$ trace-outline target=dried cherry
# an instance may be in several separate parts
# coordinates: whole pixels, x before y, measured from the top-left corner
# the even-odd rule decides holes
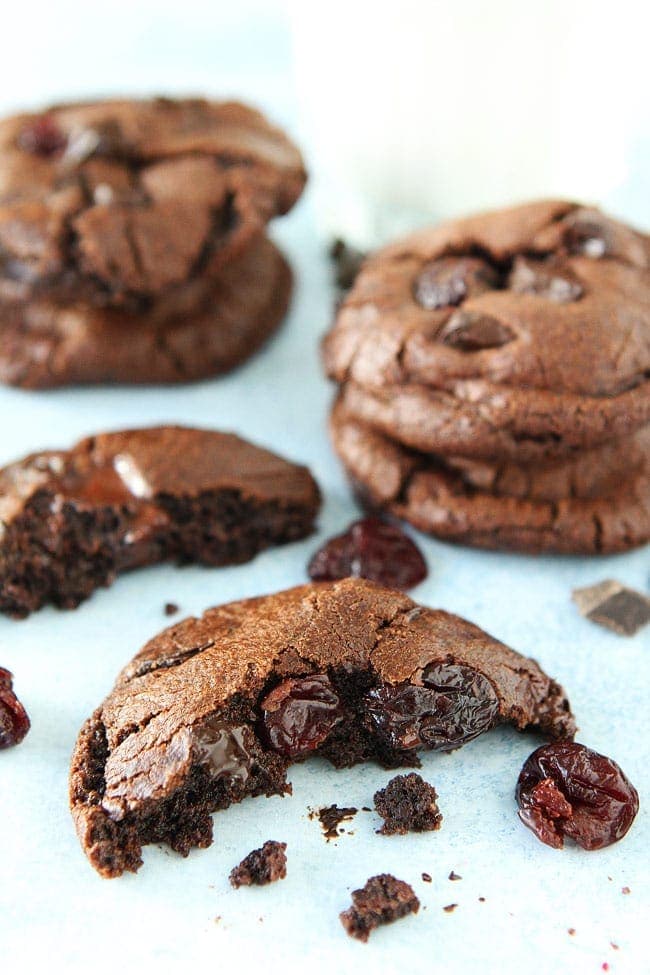
[[[312,557],[308,570],[310,578],[315,581],[333,580],[348,577],[363,578],[403,590],[411,588],[426,578],[428,572],[425,560],[414,542],[398,527],[390,524],[375,516],[371,516],[355,522],[342,534],[332,538]]]
[[[525,762],[518,780],[516,791],[520,819],[543,843],[556,848],[563,848],[564,837],[569,837],[586,850],[600,849],[621,839],[628,831],[639,809],[639,800],[637,792],[620,768],[613,760],[577,743],[564,741],[551,743],[538,748]]]
[[[345,714],[344,708],[328,676],[324,674],[316,674],[305,677],[286,679],[271,691],[262,701],[261,733],[267,745],[281,754],[294,758],[308,754],[324,742],[334,727],[342,721]]]
[[[0,749],[11,747],[18,744],[23,740],[30,728],[30,721],[24,708],[17,698],[13,690],[12,674],[7,670],[0,667]]]
[[[413,749],[423,747],[439,750],[453,750],[487,730],[496,722],[499,707],[497,695],[488,679],[469,667],[446,662],[430,664],[421,674],[421,683],[404,682],[396,685],[384,685],[370,690],[365,699],[366,713],[373,731],[393,750]]]
[[[18,139],[20,147],[27,152],[46,157],[51,157],[63,151],[67,145],[67,137],[51,115],[44,115],[37,118],[23,128]]]

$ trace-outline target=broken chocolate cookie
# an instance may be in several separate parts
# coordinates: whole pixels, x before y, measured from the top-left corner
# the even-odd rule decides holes
[[[308,470],[230,434],[185,427],[167,426],[102,434],[82,440],[70,450],[39,452],[0,470],[0,611],[20,618],[50,602],[65,608],[74,608],[100,586],[109,585],[121,571],[168,560],[219,566],[247,561],[264,548],[301,538],[311,532],[320,501],[318,489]]]
[[[519,655],[472,624],[453,615],[419,606],[403,594],[362,580],[348,579],[339,582],[311,584],[271,595],[227,604],[176,624],[154,637],[121,673],[112,692],[82,728],[73,754],[70,784],[71,810],[82,846],[93,867],[108,878],[140,867],[143,844],[165,842],[182,854],[212,843],[212,813],[248,796],[281,794],[290,790],[285,775],[291,762],[320,754],[339,768],[372,759],[387,767],[418,765],[417,749],[453,750],[500,723],[534,729],[551,738],[571,738],[576,727],[564,691],[532,660]]]

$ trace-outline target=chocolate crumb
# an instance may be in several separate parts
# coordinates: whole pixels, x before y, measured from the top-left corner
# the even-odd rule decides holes
[[[384,820],[384,824],[378,832],[385,835],[402,834],[412,831],[419,832],[440,829],[442,817],[437,805],[437,794],[434,788],[417,773],[411,773],[404,775],[399,775],[390,780],[384,789],[378,790],[373,797],[377,811]]]
[[[576,929],[574,928],[568,928],[568,933],[570,936],[574,936],[576,932]]]
[[[478,896],[478,901],[482,903],[486,902],[486,898],[482,896]]]
[[[462,876],[457,874],[452,870],[447,878],[451,881],[457,881],[462,880]]]
[[[361,807],[361,811],[370,812],[372,812],[372,809],[369,807],[367,807],[363,806],[365,807]]]
[[[366,256],[364,252],[348,244],[342,238],[338,238],[333,241],[329,251],[329,255],[334,264],[335,270],[335,281],[338,288],[342,291],[346,291],[350,289]]]
[[[339,807],[335,804],[328,807],[324,807],[318,810],[318,816],[326,840],[335,839],[345,830],[339,832],[338,827],[342,821],[352,819],[359,810],[355,807]]]
[[[633,636],[650,621],[650,598],[641,593],[627,587],[615,580],[606,580],[595,585],[574,590],[572,597],[582,615],[594,622],[615,632],[620,635]]]
[[[165,615],[169,616],[174,615],[179,612],[179,606],[172,602],[167,602],[164,607],[164,611]]]
[[[613,950],[619,950],[619,945],[613,942],[610,942],[610,945]]]
[[[451,913],[457,908],[458,904],[456,903],[452,903],[443,907],[443,911],[447,913]]]
[[[286,844],[275,841],[266,841],[262,847],[251,852],[231,871],[229,879],[232,886],[238,888],[243,885],[265,885],[284,878],[286,874]]]
[[[622,894],[627,895],[631,893],[631,890],[629,886],[623,886],[621,890]]]
[[[418,912],[420,903],[411,886],[389,874],[382,874],[370,878],[362,888],[352,891],[352,906],[339,915],[342,924],[348,934],[366,943],[372,930],[381,925],[390,923],[409,914]]]
[[[432,883],[432,878],[430,874],[426,872],[422,872],[421,876],[423,881],[428,883]]]

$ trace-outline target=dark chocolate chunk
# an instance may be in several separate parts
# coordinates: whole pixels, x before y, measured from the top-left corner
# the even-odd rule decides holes
[[[650,621],[650,598],[641,593],[631,589],[614,580],[606,580],[595,585],[574,590],[572,596],[582,615],[595,622],[623,636],[633,636]]]
[[[24,708],[13,691],[13,676],[10,671],[0,667],[0,750],[17,745],[23,740],[30,728],[30,720]]]
[[[366,942],[374,929],[381,925],[391,923],[409,914],[418,912],[420,903],[411,886],[389,874],[382,874],[370,878],[363,888],[352,891],[352,907],[340,913],[340,920],[349,936]]]
[[[505,324],[492,316],[477,312],[461,310],[452,315],[440,333],[439,339],[443,344],[460,350],[464,352],[474,352],[501,347],[513,341],[516,337],[515,333]]]

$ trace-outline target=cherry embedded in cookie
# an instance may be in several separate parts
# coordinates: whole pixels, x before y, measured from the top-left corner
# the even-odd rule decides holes
[[[30,728],[30,721],[24,708],[13,691],[12,673],[0,666],[0,750],[8,748],[18,744],[23,740]]]
[[[57,124],[52,116],[47,114],[36,118],[21,130],[18,140],[19,146],[26,152],[48,158],[63,152],[67,145],[67,137]]]
[[[261,724],[263,736],[269,746],[279,753],[294,758],[307,754],[323,743],[334,728],[343,720],[345,710],[327,674],[315,674],[307,677],[287,679],[271,691],[261,702],[262,714]]]
[[[312,558],[308,568],[310,578],[314,581],[330,581],[348,577],[363,578],[402,590],[410,589],[425,579],[428,573],[426,563],[415,543],[399,528],[373,515],[350,524],[346,532],[329,540]]]
[[[384,685],[367,692],[366,707],[369,725],[391,750],[400,751],[426,747],[438,750],[453,750],[489,729],[496,722],[499,708],[497,695],[489,680],[471,668],[462,665],[440,662],[428,666],[421,676],[421,684],[408,682],[392,685]]]
[[[569,837],[586,850],[600,849],[620,840],[628,831],[639,809],[639,797],[633,785],[614,761],[578,743],[565,741],[550,743],[539,748],[526,760],[519,777],[516,790],[520,819],[544,844],[562,849],[565,837]]]
[[[414,284],[414,297],[421,306],[428,310],[434,310],[448,306],[458,305],[468,297],[473,297],[498,287],[499,279],[496,270],[484,260],[468,257],[447,257],[429,262],[419,274]]]

